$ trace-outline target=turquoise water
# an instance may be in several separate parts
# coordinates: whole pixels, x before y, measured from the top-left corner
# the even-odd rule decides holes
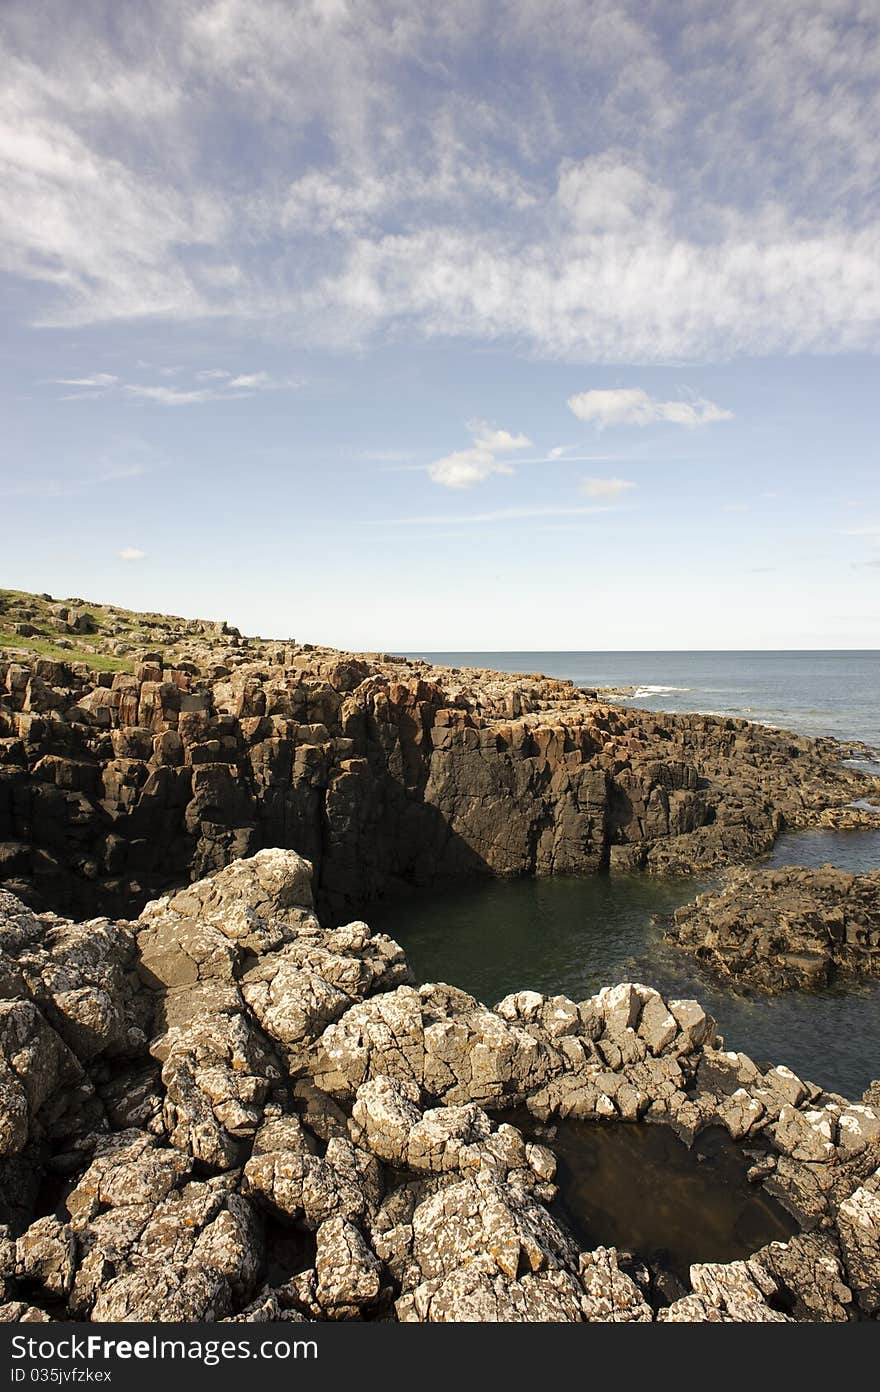
[[[846,740],[857,739],[880,749],[880,650],[842,651],[720,652],[462,652],[408,654],[446,665],[483,667],[512,672],[537,672],[568,679],[583,687],[633,686],[637,693],[623,702],[644,709],[675,712],[696,711],[734,716],[782,727],[812,736],[827,735]]]
[[[483,881],[451,890],[419,892],[388,905],[373,905],[368,916],[373,929],[388,933],[403,945],[418,981],[447,981],[492,1005],[514,990],[529,989],[583,999],[604,986],[629,979],[652,985],[669,997],[695,997],[716,1017],[727,1047],[742,1050],[760,1062],[783,1063],[824,1087],[854,1098],[880,1073],[880,982],[847,984],[813,992],[792,991],[773,998],[720,984],[694,959],[666,942],[653,915],[669,913],[711,883],[636,875],[593,876]],[[880,832],[805,832],[783,837],[767,863],[832,864],[855,872],[880,866]]]

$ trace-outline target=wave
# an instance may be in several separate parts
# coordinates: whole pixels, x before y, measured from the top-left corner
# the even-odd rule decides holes
[[[659,695],[675,693],[686,693],[690,692],[691,688],[666,685],[643,685],[637,687],[632,694],[632,699],[641,698],[655,695]]]

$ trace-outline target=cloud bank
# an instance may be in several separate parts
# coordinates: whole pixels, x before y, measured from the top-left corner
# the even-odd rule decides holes
[[[880,9],[854,0],[702,0],[675,15],[639,0],[504,0],[482,7],[465,0],[340,0],[292,5],[283,0],[151,0],[115,26],[104,4],[5,0],[0,103],[0,268],[29,287],[30,322],[58,326],[158,319],[197,324],[217,320],[310,345],[350,348],[384,339],[506,341],[535,356],[601,362],[705,360],[739,354],[874,351],[880,346],[880,240],[876,204],[880,157]]]

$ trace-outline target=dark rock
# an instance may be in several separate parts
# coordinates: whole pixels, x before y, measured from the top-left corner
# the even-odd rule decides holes
[[[880,976],[880,870],[857,876],[827,866],[821,869],[790,867],[774,870],[738,869],[730,872],[723,889],[698,896],[694,901],[676,910],[667,936],[680,947],[692,952],[711,969],[771,992],[826,985],[837,974],[861,977]]]

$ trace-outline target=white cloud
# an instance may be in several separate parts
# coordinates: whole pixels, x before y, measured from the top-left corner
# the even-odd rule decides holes
[[[536,518],[582,516],[612,512],[618,510],[612,506],[595,506],[538,505],[498,509],[474,514],[439,514],[389,518],[368,521],[363,524],[372,527],[376,526],[457,525],[477,525],[501,522],[531,520]]]
[[[468,428],[474,436],[474,442],[476,447],[497,453],[519,450],[530,446],[531,442],[528,437],[521,433],[515,434],[505,430],[496,428],[484,422],[478,421],[468,422]]]
[[[155,402],[162,405],[174,406],[200,403],[219,399],[223,394],[210,389],[201,389],[187,390],[162,386],[135,384],[125,384],[123,390],[127,395]]]
[[[243,374],[232,378],[224,384],[226,389],[246,389],[267,388],[274,385],[269,375],[265,372],[257,372],[259,373]]]
[[[580,485],[580,492],[589,497],[614,497],[636,486],[633,482],[616,478],[593,478],[585,478]]]
[[[148,472],[147,466],[141,462],[134,460],[130,462],[110,463],[103,465],[101,472],[93,476],[88,482],[92,485],[125,480],[141,477]]]
[[[355,238],[346,245],[342,266],[304,294],[298,305],[309,331],[363,340],[388,327],[426,338],[455,337],[475,341],[512,340],[545,357],[608,362],[662,362],[736,355],[873,349],[880,341],[880,231],[757,226],[755,218],[733,213],[727,220],[727,235],[715,241],[687,240],[670,225],[652,223],[621,236],[538,233],[531,242],[507,228],[466,231],[449,227],[430,227],[393,237]]]
[[[432,481],[446,487],[454,489],[465,489],[483,481],[493,474],[509,474],[513,472],[510,466],[497,460],[490,451],[479,448],[470,448],[454,452],[441,458],[429,465],[428,472]]]
[[[473,421],[468,424],[474,439],[473,446],[447,455],[430,464],[427,471],[432,481],[450,489],[466,489],[494,474],[509,474],[514,472],[510,465],[495,456],[529,447],[531,443],[527,436],[492,427],[485,422]]]
[[[0,100],[0,268],[35,284],[30,318],[48,326],[133,319],[226,320],[308,344],[361,345],[373,338],[507,340],[536,355],[590,362],[664,361],[750,354],[876,351],[880,343],[880,242],[874,198],[880,170],[880,11],[863,0],[777,0],[769,12],[755,0],[705,0],[669,22],[642,0],[592,0],[586,11],[569,0],[451,0],[388,6],[385,0],[292,5],[280,0],[211,0],[150,10],[149,34],[137,25],[120,41],[89,5],[65,7],[62,44],[53,7],[5,0],[13,17],[0,50],[4,79]],[[246,158],[218,158],[218,130]],[[471,62],[473,52],[496,53],[491,72]]]
[[[601,427],[620,425],[645,426],[661,423],[676,424],[689,427],[732,419],[733,413],[705,399],[663,401],[653,398],[642,388],[621,388],[617,389],[593,389],[576,394],[568,398],[568,406],[579,419],[594,422]]]
[[[129,546],[124,548],[117,553],[118,558],[127,562],[132,562],[141,560],[146,558],[147,553],[139,548]]]
[[[153,402],[165,406],[177,406],[236,399],[253,395],[258,392],[295,389],[299,384],[295,381],[275,379],[265,371],[236,375],[221,369],[208,369],[195,372],[191,376],[196,386],[171,386],[160,384],[126,382],[116,376],[95,373],[83,378],[53,379],[56,384],[79,387],[84,390],[62,396],[62,400],[87,399],[112,392]],[[184,368],[156,368],[160,377],[182,373]]]
[[[672,204],[671,194],[652,183],[641,170],[609,154],[579,161],[564,160],[560,167],[557,201],[560,212],[578,232],[617,232],[634,230],[651,218],[667,214]]]
[[[114,385],[120,380],[113,374],[95,373],[87,377],[52,379],[55,384],[60,385],[88,388],[106,388]]]

